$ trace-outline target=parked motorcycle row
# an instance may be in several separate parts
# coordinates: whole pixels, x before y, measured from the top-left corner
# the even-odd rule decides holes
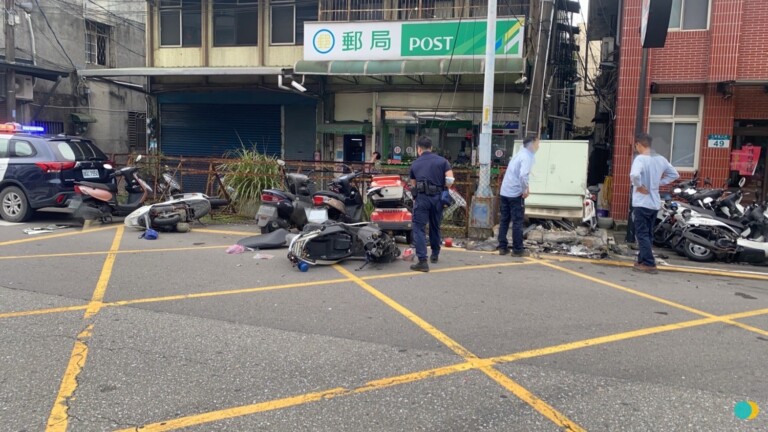
[[[698,172],[691,180],[679,183],[673,190],[673,195],[667,198],[658,214],[654,234],[654,245],[669,248],[695,262],[709,262],[717,260],[725,262],[740,262],[754,264],[768,264],[768,202],[756,203],[745,206],[741,203],[745,195],[741,189],[744,184],[744,178],[739,183],[738,188],[731,190],[725,188],[698,188]],[[705,180],[705,186],[711,186],[710,182]]]

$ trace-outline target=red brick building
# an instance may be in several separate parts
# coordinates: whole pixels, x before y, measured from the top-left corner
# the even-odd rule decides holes
[[[674,0],[665,48],[650,49],[648,82],[644,118],[646,129],[654,138],[654,148],[670,160],[686,178],[698,169],[701,178],[709,177],[718,186],[731,176],[730,163],[732,151],[752,143],[762,149],[755,175],[748,176],[746,188],[760,199],[768,199],[768,46],[768,0]],[[613,147],[613,185],[611,211],[613,218],[625,220],[629,204],[629,173],[632,157],[641,60],[640,28],[642,0],[624,0],[620,16],[620,51],[618,88],[616,102]],[[717,143],[708,139],[711,135],[728,136],[731,144],[724,148],[716,148]]]

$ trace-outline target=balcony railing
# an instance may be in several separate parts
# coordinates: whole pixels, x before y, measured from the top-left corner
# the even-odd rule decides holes
[[[318,21],[371,21],[394,20],[421,20],[471,18],[483,18],[487,16],[487,0],[320,0]],[[502,17],[525,17],[529,9],[529,0],[510,0],[498,5],[497,16]]]

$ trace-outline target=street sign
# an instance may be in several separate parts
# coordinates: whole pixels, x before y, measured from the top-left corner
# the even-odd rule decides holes
[[[481,57],[485,55],[486,35],[486,20],[465,19],[467,20],[425,21],[388,21],[343,23],[323,22],[305,23],[304,44],[304,60],[393,60],[416,59],[465,58]],[[523,21],[516,18],[505,18],[496,21],[496,58],[522,58],[524,45],[523,41],[524,33]]]
[[[402,152],[402,148],[399,146],[395,146],[393,150],[394,154],[396,155],[400,155]]]
[[[730,148],[730,144],[731,138],[729,135],[721,135],[710,134],[708,137],[708,147],[711,148],[726,148],[724,149]]]

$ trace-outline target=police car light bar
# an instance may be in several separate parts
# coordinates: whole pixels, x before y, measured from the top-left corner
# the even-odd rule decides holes
[[[10,123],[0,124],[0,133],[16,133],[20,132],[37,133],[41,133],[45,132],[45,128],[41,126],[31,126],[21,125],[17,123]]]

